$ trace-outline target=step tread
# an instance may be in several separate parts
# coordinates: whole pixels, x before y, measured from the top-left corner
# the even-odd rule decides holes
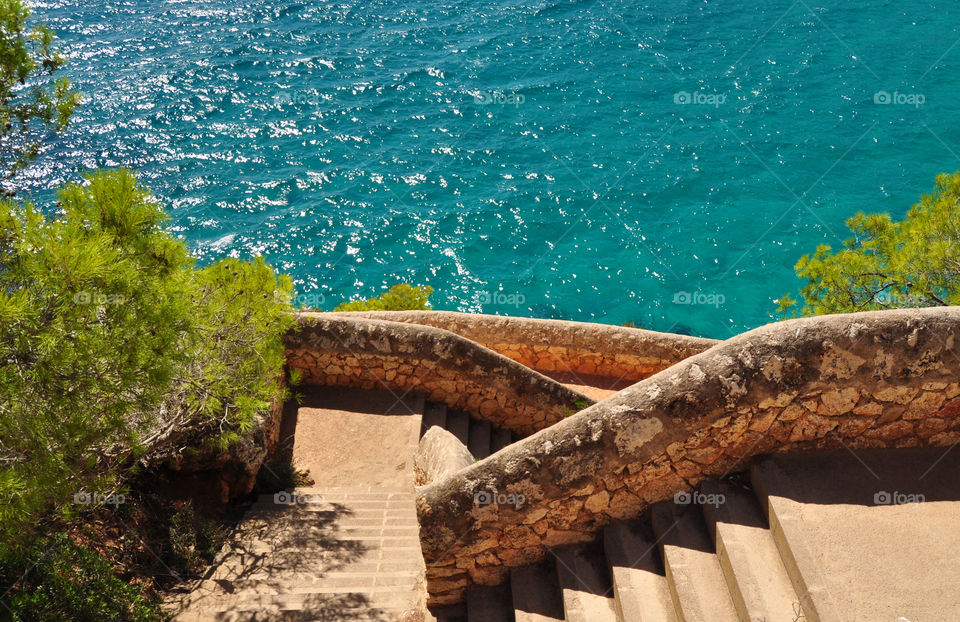
[[[562,603],[562,595],[555,569],[541,564],[512,569],[510,576],[510,580],[515,622],[564,622],[564,613]]]
[[[960,599],[956,599],[956,561],[960,556],[960,531],[955,520],[960,511],[960,452],[953,448],[922,448],[826,452],[796,456],[772,456],[756,463],[751,472],[753,484],[765,506],[772,532],[797,593],[806,596],[803,601],[808,620],[858,619],[871,620],[892,616],[913,620],[960,620]],[[893,495],[923,495],[923,502],[915,503],[904,497],[899,504],[888,502]]]
[[[467,622],[504,622],[511,619],[513,608],[509,586],[503,585],[501,586],[475,586],[467,590]]]
[[[218,613],[263,614],[262,620],[272,619],[267,615],[283,612],[296,612],[318,616],[310,619],[334,619],[323,616],[334,616],[338,613],[354,618],[354,614],[394,611],[399,613],[412,604],[410,592],[390,591],[383,592],[343,590],[337,593],[298,593],[247,595],[240,596],[228,593],[204,594],[189,599],[190,607],[173,615],[174,622],[198,619],[219,620]]]
[[[738,617],[713,545],[696,506],[681,506],[671,502],[664,502],[654,506],[652,513],[654,529],[659,542],[673,601],[679,618],[685,622],[738,622]]]
[[[643,622],[677,622],[677,617],[664,571],[656,557],[656,546],[633,525],[615,524],[604,529],[604,547],[609,565],[620,619]]]
[[[801,602],[794,590],[773,536],[768,528],[760,506],[750,492],[726,482],[714,482],[704,484],[703,493],[714,496],[718,503],[703,505],[704,515],[710,532],[713,536],[718,556],[738,614],[742,620],[758,621],[771,620],[793,620],[801,611]]]
[[[587,544],[560,549],[555,552],[558,577],[563,596],[563,604],[566,622],[617,622],[616,608],[605,560],[600,552]]]

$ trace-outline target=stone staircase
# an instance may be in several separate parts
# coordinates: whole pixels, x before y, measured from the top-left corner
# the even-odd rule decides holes
[[[438,426],[449,431],[462,443],[466,446],[476,460],[481,460],[515,442],[518,438],[509,430],[491,425],[489,421],[481,421],[471,417],[467,413],[450,410],[444,403],[426,402],[422,421],[421,436],[432,426]]]
[[[945,447],[771,456],[756,462],[748,475],[707,483],[697,492],[655,505],[641,520],[607,526],[598,542],[556,549],[543,564],[513,569],[506,586],[469,588],[465,606],[435,610],[439,622],[555,622],[824,622],[960,620],[960,604],[952,577],[960,554],[960,456]]]
[[[264,494],[246,514],[239,529],[222,550],[217,564],[182,605],[184,611],[173,619],[179,622],[284,620],[289,621],[324,620],[393,621],[423,606],[414,596],[423,572],[413,491],[403,488],[366,487],[300,488],[282,500]]]
[[[309,470],[316,484],[273,495],[261,495],[247,512],[222,549],[207,575],[183,599],[169,604],[176,622],[245,622],[281,620],[291,622],[322,620],[387,621],[422,620],[425,607],[424,563],[421,552],[413,478],[412,455],[419,437],[424,399],[381,391],[318,389],[309,394],[297,412],[297,429],[293,452],[296,465]]]
[[[425,613],[424,551],[431,551],[417,524],[417,503],[426,503],[414,487],[413,458],[419,437],[434,425],[452,432],[478,461],[464,478],[493,479],[514,466],[500,463],[520,453],[516,447],[495,456],[520,438],[516,434],[408,391],[423,390],[418,376],[414,388],[318,388],[321,399],[299,409],[296,425],[299,454],[318,481],[282,500],[260,497],[207,575],[178,605],[175,620],[182,622],[249,620],[380,620],[464,622],[581,622],[827,622],[960,620],[955,570],[960,553],[960,454],[947,448],[866,450],[816,453],[816,443],[795,447],[811,453],[763,457],[744,473],[705,483],[696,491],[650,507],[634,521],[568,533],[562,541],[584,543],[555,549],[547,540],[530,559],[548,558],[536,565],[510,568],[505,584],[479,585],[505,576],[480,573],[454,588],[466,591],[465,602]],[[892,387],[875,392],[901,391],[879,404],[846,400],[841,390],[809,392],[808,420],[827,426],[837,416],[883,417],[876,432],[891,435],[866,439],[890,447],[927,442],[910,421],[943,431],[950,423],[938,417],[948,383],[938,380],[916,388]],[[542,394],[532,390],[552,383],[519,373],[510,393],[535,412]],[[470,512],[443,498],[432,510],[437,534]],[[868,359],[833,350],[822,356],[834,374],[851,374]],[[808,438],[798,423],[776,437],[764,427],[757,434],[769,443],[755,454]],[[666,493],[649,495],[659,500],[691,481],[676,464],[701,472],[701,466],[675,462],[664,469],[674,476]],[[774,392],[757,405],[783,424],[793,420],[778,410],[790,403]],[[450,545],[427,559],[457,559],[441,572],[462,572],[473,560],[448,555]],[[686,371],[697,388],[708,373],[721,373],[700,360]],[[539,462],[523,464],[523,473],[544,473],[544,488],[561,480]],[[554,380],[580,391],[600,383],[555,374]],[[858,432],[833,432],[835,449],[867,429],[872,419]],[[725,422],[706,436],[726,447],[739,437],[723,437]],[[606,403],[611,408],[630,408],[628,390]],[[371,346],[367,358],[348,363],[363,372],[379,350]],[[531,518],[526,531],[549,534],[551,526]],[[590,511],[615,516],[609,497]],[[570,522],[558,511],[552,528],[567,531]],[[617,390],[615,383],[596,387],[600,399]],[[642,396],[648,402],[665,390],[659,384]],[[471,381],[485,383],[491,375],[473,371]],[[732,460],[738,470],[749,465],[747,457]],[[632,493],[645,501],[643,480]],[[917,330],[902,342],[915,347]],[[431,575],[432,587],[449,576]],[[779,376],[766,381],[778,388],[783,381]],[[937,357],[917,356],[925,366]],[[530,372],[514,361],[511,370]],[[446,399],[423,389],[434,400]]]

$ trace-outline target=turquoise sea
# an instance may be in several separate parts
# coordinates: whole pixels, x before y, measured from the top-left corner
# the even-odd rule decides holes
[[[43,155],[30,181],[30,195],[44,201],[53,187],[91,167],[133,167],[169,206],[175,228],[202,259],[260,254],[294,277],[303,301],[328,309],[346,298],[372,295],[396,281],[432,285],[437,308],[620,323],[724,338],[770,320],[775,298],[799,287],[791,267],[804,252],[845,239],[844,220],[859,210],[903,212],[933,185],[936,173],[960,169],[960,3],[862,0],[573,1],[275,0],[37,0],[36,14],[55,29],[70,59],[69,74],[88,98],[71,129]]]

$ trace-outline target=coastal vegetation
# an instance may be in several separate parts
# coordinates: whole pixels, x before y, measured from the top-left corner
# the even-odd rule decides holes
[[[57,75],[66,63],[66,57],[55,49],[53,33],[43,25],[29,26],[30,9],[20,0],[0,0],[0,178],[6,194],[13,194],[13,189],[9,184],[39,153],[47,136],[64,130],[81,98],[80,94],[71,88],[71,81]]]
[[[78,544],[65,541],[49,549],[44,536],[101,511],[114,511],[136,496],[128,488],[142,471],[183,452],[222,451],[252,429],[258,417],[287,396],[280,379],[284,362],[282,337],[294,322],[288,304],[292,284],[260,260],[225,259],[197,268],[185,245],[165,229],[166,216],[160,203],[127,171],[93,173],[83,185],[69,185],[59,192],[56,212],[9,200],[0,204],[0,459],[0,496],[5,500],[0,509],[0,574],[8,577],[19,563],[29,570],[38,549],[81,562],[92,561],[90,554],[70,549]],[[15,608],[26,591],[14,581],[7,605]],[[82,591],[91,585],[81,571],[73,588]],[[34,569],[22,577],[27,583],[37,578]]]
[[[854,236],[845,241],[842,248],[835,250],[828,245],[820,245],[813,254],[804,255],[796,265],[797,275],[806,281],[800,292],[801,305],[788,294],[778,300],[781,310],[805,316],[898,308],[941,306],[960,304],[960,214],[960,172],[938,175],[933,191],[910,209],[903,220],[896,221],[888,214],[857,214],[846,222]]]
[[[162,620],[158,592],[191,576],[211,559],[223,538],[223,515],[199,505],[195,499],[170,494],[178,485],[163,468],[180,457],[222,453],[249,435],[271,407],[290,398],[283,381],[284,335],[294,327],[292,282],[261,259],[228,258],[199,266],[184,241],[172,234],[163,204],[125,170],[92,172],[80,183],[65,185],[48,205],[16,199],[18,179],[51,139],[66,128],[82,98],[60,74],[66,62],[47,27],[29,24],[29,10],[21,0],[0,0],[0,188],[9,198],[0,202],[0,620]],[[823,245],[796,264],[797,275],[806,280],[799,303],[784,295],[780,309],[808,315],[888,308],[960,304],[960,263],[955,250],[960,242],[960,174],[939,176],[935,189],[898,222],[885,214],[859,214],[847,221],[854,235],[839,251]],[[431,287],[400,283],[372,298],[341,303],[333,311],[430,310]],[[304,477],[289,463],[260,472],[257,493],[296,486]]]
[[[342,303],[335,308],[336,312],[419,310],[430,310],[429,298],[433,291],[431,286],[414,286],[404,283],[393,286],[381,295],[364,300],[351,301]]]

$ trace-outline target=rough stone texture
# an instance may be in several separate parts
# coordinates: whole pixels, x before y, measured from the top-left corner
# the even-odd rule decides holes
[[[286,337],[288,366],[299,371],[305,385],[347,386],[364,389],[389,389],[401,395],[411,391],[423,394],[431,401],[446,403],[448,407],[470,413],[474,417],[523,435],[528,435],[554,424],[595,401],[495,352],[450,332],[432,327],[351,317],[347,314],[299,314],[299,328]]]
[[[447,478],[422,488],[417,501],[432,604],[460,602],[468,584],[494,585],[502,581],[510,568],[542,559],[549,547],[591,540],[609,522],[635,517],[645,508],[712,477],[745,468],[751,456],[787,450],[944,445],[960,442],[960,353],[955,342],[960,331],[960,307],[828,316],[775,323],[741,335],[688,359]],[[475,494],[523,495],[523,503],[476,505]]]
[[[528,367],[545,373],[562,372],[632,381],[638,381],[719,343],[714,340],[603,324],[438,311],[388,311],[381,312],[347,313],[343,315],[432,326],[452,332],[480,344]]]
[[[246,496],[254,489],[257,474],[267,457],[276,450],[279,440],[283,405],[278,402],[265,411],[259,414],[251,430],[225,451],[211,449],[189,452],[168,452],[152,455],[148,467],[161,468],[176,472],[176,478],[193,478],[207,482],[217,481],[216,492],[223,503]]]
[[[424,485],[453,474],[462,469],[473,464],[475,460],[466,446],[452,433],[438,426],[432,426],[423,436],[419,443],[414,462],[415,482],[418,486]]]

